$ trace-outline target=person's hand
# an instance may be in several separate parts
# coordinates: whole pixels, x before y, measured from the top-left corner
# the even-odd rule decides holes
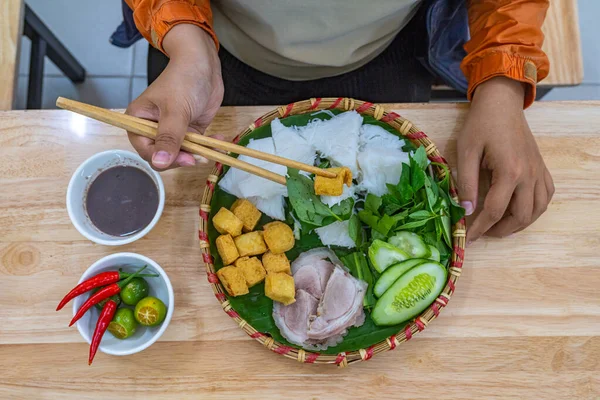
[[[524,229],[536,220],[546,209],[554,193],[554,184],[522,111],[524,91],[522,83],[502,77],[496,77],[478,86],[475,92],[465,125],[458,138],[458,186],[461,203],[469,216],[476,210],[480,211],[468,229],[467,242],[475,241],[484,234],[497,237],[504,237]],[[491,172],[490,189],[482,204],[477,204],[480,167]]]
[[[158,170],[163,170],[180,166],[193,166],[197,160],[190,154],[179,150],[187,131],[203,133],[214,117],[220,107],[223,97],[223,85],[219,58],[212,38],[199,27],[189,24],[180,24],[171,29],[163,40],[163,46],[170,59],[167,67],[155,81],[136,99],[128,107],[126,113],[137,117],[158,121],[158,135],[155,141],[129,132],[130,142],[142,157]],[[196,157],[203,162],[207,162],[202,157]]]

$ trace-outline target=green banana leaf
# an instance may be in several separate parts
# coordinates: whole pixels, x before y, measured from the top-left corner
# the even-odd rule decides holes
[[[264,295],[264,284],[260,284],[251,288],[249,294],[237,297],[226,296],[235,311],[258,331],[268,334],[281,343],[296,348],[300,348],[288,342],[283,338],[274,322],[272,315],[273,301]],[[366,316],[365,322],[362,326],[350,328],[342,343],[320,352],[324,354],[336,354],[340,352],[355,351],[375,344],[398,332],[404,327],[405,323],[389,327],[376,327],[370,317],[369,311],[365,310]],[[217,185],[211,201],[211,213],[208,226],[208,235],[210,242],[210,251],[214,258],[215,270],[222,269],[223,265],[216,248],[215,241],[219,234],[212,224],[212,213],[217,212],[221,207],[230,208],[236,198],[220,189]],[[318,237],[315,233],[305,236],[296,241],[295,248],[286,253],[291,262],[301,253],[310,249],[323,246]],[[323,112],[290,116],[280,121],[286,126],[304,126],[313,118],[328,119],[332,117]],[[250,139],[259,139],[271,136],[270,124],[258,128],[238,142],[239,145],[246,146]],[[400,136],[392,127],[369,116],[364,116],[364,123],[378,125],[395,135]],[[257,230],[272,220],[264,214],[257,226]],[[414,149],[407,140],[407,149]],[[332,110],[333,114],[339,114],[340,110]],[[227,171],[228,167],[224,167],[222,177]]]

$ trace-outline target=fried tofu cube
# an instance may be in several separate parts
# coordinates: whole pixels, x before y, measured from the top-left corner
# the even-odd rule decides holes
[[[228,265],[232,263],[240,256],[234,240],[230,234],[228,234],[219,236],[216,240],[216,244],[218,252],[220,256],[223,261],[223,265]]]
[[[292,249],[295,243],[295,238],[292,229],[286,224],[279,221],[274,221],[263,226],[264,234],[264,239],[270,251],[274,254],[280,254]]]
[[[288,274],[282,273],[269,273],[266,278],[265,283],[265,295],[271,299],[287,305],[291,304],[295,302],[295,291],[294,278]]]
[[[255,227],[263,214],[249,201],[245,199],[237,199],[231,207],[231,212],[241,220],[243,224],[243,232],[251,232]]]
[[[316,175],[314,182],[314,186],[315,194],[319,195],[336,196],[342,195],[343,191],[343,185],[346,184],[349,188],[352,184],[352,173],[350,169],[346,167],[327,168],[327,170],[337,174],[337,178],[328,178]]]
[[[241,257],[236,260],[235,266],[242,271],[242,272],[249,288],[263,281],[266,276],[266,272],[260,260],[256,257]]]
[[[252,256],[262,254],[267,251],[267,247],[263,238],[262,232],[258,231],[254,231],[239,236],[234,238],[235,246],[236,246],[240,256]]]
[[[249,293],[248,286],[242,271],[234,266],[227,266],[218,270],[217,274],[223,286],[230,295],[235,297]]]
[[[262,263],[265,270],[269,273],[278,273],[280,272],[284,273],[291,274],[290,263],[285,253],[278,254],[274,254],[269,251],[263,255],[262,259]]]
[[[235,215],[230,211],[223,207],[222,207],[213,218],[212,221],[215,228],[219,233],[224,234],[229,234],[234,237],[241,235],[242,231],[243,224],[242,220]]]

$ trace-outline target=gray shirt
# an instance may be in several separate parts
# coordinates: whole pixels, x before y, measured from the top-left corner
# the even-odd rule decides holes
[[[307,80],[338,75],[360,67],[379,55],[391,42],[399,31],[408,23],[417,10],[421,0],[212,0],[215,31],[222,45],[237,58],[254,68],[271,75],[290,80]]]

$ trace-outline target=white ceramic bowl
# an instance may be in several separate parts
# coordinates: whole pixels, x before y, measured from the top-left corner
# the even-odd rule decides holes
[[[149,295],[158,298],[164,302],[167,307],[166,317],[161,325],[154,327],[147,327],[139,325],[135,333],[130,337],[123,340],[115,338],[110,332],[106,331],[100,343],[99,350],[107,354],[120,356],[134,354],[147,348],[160,338],[168,326],[172,317],[174,308],[174,292],[169,279],[164,270],[154,261],[144,256],[133,253],[116,253],[98,260],[85,271],[79,282],[83,281],[99,273],[109,271],[116,271],[122,267],[124,272],[134,272],[145,265],[148,267],[142,273],[155,273],[161,275],[157,277],[149,277],[145,278],[149,285]],[[90,344],[100,312],[94,305],[76,324],[77,328],[84,339]],[[87,293],[76,298],[73,303],[73,316],[77,311],[88,298],[91,294]]]
[[[76,229],[84,236],[95,243],[114,246],[127,244],[135,241],[143,237],[156,225],[163,211],[165,200],[165,190],[160,174],[152,169],[149,164],[138,155],[129,151],[119,150],[109,150],[92,156],[79,166],[73,175],[68,186],[66,202],[69,216]],[[122,237],[112,236],[101,231],[92,224],[85,209],[85,199],[87,191],[93,180],[104,170],[116,166],[135,166],[147,172],[157,186],[159,195],[159,201],[156,213],[150,224],[140,231],[132,235]]]

